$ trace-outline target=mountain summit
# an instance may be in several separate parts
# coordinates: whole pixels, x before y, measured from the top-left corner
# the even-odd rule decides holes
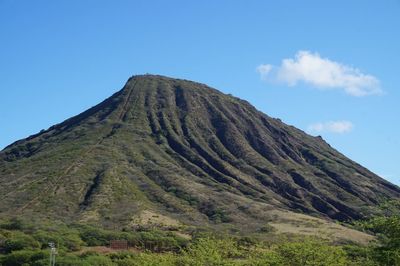
[[[213,224],[254,225],[278,219],[295,219],[309,215],[327,220],[347,220],[358,219],[376,212],[377,206],[383,201],[400,197],[400,188],[384,180],[336,151],[320,137],[313,137],[294,127],[285,124],[262,113],[245,101],[222,93],[205,85],[189,81],[151,75],[142,75],[130,78],[124,88],[101,103],[80,114],[37,134],[11,144],[0,152],[0,214],[5,215],[34,215],[68,220],[93,221],[103,223],[139,223],[150,219],[195,225]]]

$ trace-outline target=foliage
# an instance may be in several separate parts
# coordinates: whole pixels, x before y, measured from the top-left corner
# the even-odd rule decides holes
[[[70,224],[72,225],[39,223],[35,225],[25,223],[21,226],[7,226],[0,230],[0,265],[9,266],[29,265],[36,266],[48,265],[48,241],[56,242],[59,252],[57,259],[57,265],[63,266],[115,265],[119,266],[174,265],[182,266],[189,265],[199,265],[220,266],[229,265],[248,266],[252,265],[279,266],[318,266],[342,265],[357,266],[400,265],[398,261],[399,240],[399,219],[395,217],[374,218],[363,226],[369,230],[379,235],[379,243],[370,246],[344,245],[339,246],[314,238],[304,238],[300,241],[295,239],[282,238],[273,242],[262,242],[250,237],[228,237],[221,234],[215,235],[205,232],[201,234],[194,235],[191,241],[183,239],[169,232],[159,230],[137,231],[120,231],[110,230],[86,224]],[[135,252],[129,251],[101,254],[92,249],[82,252],[83,246],[107,246],[110,239],[126,239],[131,246],[137,248]],[[0,221],[0,223],[10,225],[10,221]]]
[[[122,239],[127,240],[129,245],[132,246],[157,251],[177,250],[182,247],[186,245],[187,240],[183,238],[171,233],[158,230],[152,229],[148,231],[132,232],[120,232],[98,228],[92,226],[86,225],[79,225],[77,226],[80,238],[89,246],[102,246],[109,244],[110,240],[117,239]]]
[[[18,231],[14,232],[11,232],[6,235],[8,235],[6,239],[0,246],[6,253],[9,253],[13,251],[21,250],[25,249],[27,250],[31,250],[36,249],[40,247],[40,243],[37,241],[31,236]]]
[[[47,253],[43,251],[23,250],[17,250],[19,251],[14,251],[2,257],[0,265],[7,266],[8,266],[31,265],[35,263],[48,257]]]
[[[115,265],[109,257],[102,256],[98,255],[93,255],[84,258],[85,262],[86,262],[90,265],[103,266],[111,266]]]
[[[345,251],[340,247],[332,246],[326,243],[312,239],[308,239],[300,242],[285,243],[275,249],[282,259],[283,258],[284,265],[301,266],[315,266],[319,265],[332,266],[336,266],[347,265],[347,257]]]
[[[370,220],[363,223],[363,227],[367,229],[376,234],[379,238],[379,243],[373,247],[372,246],[373,253],[372,253],[376,261],[382,265],[400,265],[400,216],[391,216],[389,217],[376,217]]]
[[[22,220],[17,218],[18,217],[12,217],[11,219],[4,221],[0,224],[0,228],[2,229],[13,230],[22,230],[24,227],[25,226]]]
[[[176,265],[176,260],[177,256],[171,253],[166,253],[160,254],[156,253],[144,252],[143,253],[135,254],[130,254],[121,258],[122,257],[114,257],[113,261],[116,265],[121,266],[150,266],[159,265],[172,266]]]
[[[187,249],[182,251],[178,264],[179,265],[229,265],[232,258],[238,258],[242,257],[241,251],[239,249],[236,242],[231,239],[224,239],[226,240],[207,238],[201,238],[196,240],[193,244],[189,245]]]

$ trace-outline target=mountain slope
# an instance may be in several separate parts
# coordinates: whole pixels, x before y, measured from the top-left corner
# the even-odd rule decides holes
[[[17,141],[0,152],[0,212],[4,215],[38,215],[70,220],[99,221],[105,223],[135,223],[146,218],[146,213],[153,217],[170,217],[172,222],[198,225],[228,223],[233,225],[270,222],[285,213],[292,217],[298,217],[293,212],[303,213],[326,219],[343,220],[357,219],[375,212],[378,204],[383,200],[400,198],[400,189],[347,158],[332,148],[321,137],[312,137],[293,127],[289,126],[258,111],[247,102],[222,93],[203,84],[151,75],[131,77],[123,89],[98,105],[74,117],[26,139]]]

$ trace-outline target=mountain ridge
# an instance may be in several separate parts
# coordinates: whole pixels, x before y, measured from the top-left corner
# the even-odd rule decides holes
[[[302,131],[260,112],[248,102],[226,94],[200,83],[154,75],[140,75],[131,77],[123,88],[99,104],[75,116],[27,138],[13,143],[0,152],[0,187],[3,202],[0,206],[0,213],[7,214],[47,215],[65,219],[89,221],[131,223],[138,218],[143,211],[149,210],[186,224],[230,224],[235,225],[248,223],[261,224],[274,219],[272,213],[298,212],[329,220],[349,221],[363,218],[378,212],[379,202],[400,198],[400,188],[381,178],[346,157],[334,149],[320,137],[309,136]]]

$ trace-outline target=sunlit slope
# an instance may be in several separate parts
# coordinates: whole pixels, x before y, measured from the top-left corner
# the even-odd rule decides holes
[[[0,154],[0,211],[2,215],[35,215],[68,220],[95,221],[103,223],[135,223],[143,220],[143,215],[150,213],[152,218],[165,217],[165,223],[216,226],[222,224],[230,224],[244,230],[252,230],[268,222],[307,218],[305,214],[329,220],[344,220],[358,219],[377,211],[377,206],[383,201],[400,197],[400,189],[347,158],[328,145],[322,138],[309,136],[300,130],[285,124],[258,111],[246,101],[224,94],[203,84],[153,75],[133,76],[121,90],[100,104],[76,116],[37,134],[8,146]]]

